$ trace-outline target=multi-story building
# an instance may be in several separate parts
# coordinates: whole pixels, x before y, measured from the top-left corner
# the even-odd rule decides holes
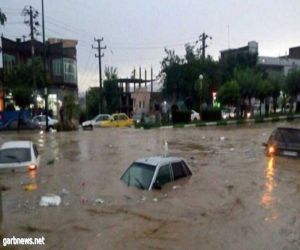
[[[290,48],[289,51],[289,56],[277,57],[258,56],[257,61],[257,64],[259,67],[267,72],[276,72],[285,75],[287,75],[290,70],[296,68],[296,69],[300,68],[300,46],[298,47]],[[230,49],[221,51],[221,59],[227,58],[230,56],[235,56],[243,54],[256,54],[258,55],[258,43],[254,41],[250,41],[247,46],[242,47],[234,49]]]
[[[258,43],[255,41],[250,41],[247,46],[242,47],[233,49],[229,49],[221,51],[220,50],[221,55],[221,59],[226,58],[229,56],[236,56],[242,54],[258,54]]]
[[[77,41],[73,40],[57,39],[48,39],[46,46],[46,60],[47,74],[50,81],[48,87],[48,97],[49,111],[50,109],[55,117],[58,113],[59,107],[62,103],[65,95],[72,93],[78,96],[77,64],[76,55],[77,55],[76,50]],[[5,109],[5,99],[8,91],[4,72],[8,72],[16,65],[30,63],[32,56],[32,48],[31,41],[22,41],[18,39],[15,41],[2,37],[1,36],[2,48],[0,55],[3,62],[0,66],[0,81],[2,89],[0,96],[0,110]],[[35,58],[42,58],[43,52],[43,45],[41,42],[34,40],[33,43]],[[44,100],[40,97],[44,94],[44,90],[39,90],[40,96],[38,96],[38,105],[42,107],[44,106]]]

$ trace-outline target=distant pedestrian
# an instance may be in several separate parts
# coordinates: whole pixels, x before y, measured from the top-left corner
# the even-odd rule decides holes
[[[63,104],[60,108],[59,112],[60,116],[60,119],[61,123],[64,123],[64,109]]]

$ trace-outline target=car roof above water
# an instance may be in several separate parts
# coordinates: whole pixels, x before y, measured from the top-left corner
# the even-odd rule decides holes
[[[135,162],[139,163],[143,163],[144,164],[156,166],[160,164],[166,164],[174,162],[176,162],[184,160],[183,158],[177,157],[172,157],[156,156],[152,156],[154,157],[142,158],[135,161]]]
[[[2,144],[1,149],[18,148],[30,148],[32,143],[31,141],[24,141],[26,140],[22,141],[20,140],[18,141],[9,141]]]

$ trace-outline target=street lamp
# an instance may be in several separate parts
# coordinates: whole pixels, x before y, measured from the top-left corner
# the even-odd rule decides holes
[[[200,85],[200,94],[199,92],[200,96],[199,100],[200,98],[200,104],[199,102],[200,106],[199,108],[200,114],[200,119],[202,119],[202,85],[203,75],[201,74],[199,75]]]

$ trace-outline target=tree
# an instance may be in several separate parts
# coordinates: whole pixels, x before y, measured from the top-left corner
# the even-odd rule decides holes
[[[117,68],[111,67],[105,67],[105,75],[106,79],[104,80],[103,97],[105,98],[106,102],[106,109],[108,113],[114,113],[118,109],[119,105],[121,91],[118,85],[118,79]]]
[[[270,83],[272,86],[272,91],[271,95],[273,100],[273,112],[276,113],[276,111],[278,104],[278,97],[280,96],[280,92],[284,90],[285,86],[285,77],[281,74],[276,72],[272,72],[267,75],[267,78]],[[283,93],[283,98],[285,98],[285,93]]]
[[[222,72],[222,81],[225,82],[233,78],[236,68],[244,69],[249,68],[253,69],[256,67],[257,63],[258,54],[256,53],[237,53],[237,54],[228,52],[230,53],[220,58],[220,65]]]
[[[273,87],[269,80],[265,80],[267,79],[263,80],[261,79],[259,83],[257,84],[256,93],[255,97],[259,99],[260,101],[260,117],[261,115],[261,110],[262,104],[265,100],[265,115],[268,116],[269,110],[269,102],[268,98],[272,95],[273,89]]]
[[[199,55],[194,53],[194,49],[191,45],[186,45],[186,53],[185,58],[181,58],[173,51],[165,49],[166,55],[162,62],[162,66],[161,73],[166,73],[166,77],[163,84],[163,95],[167,98],[172,99],[173,102],[190,100],[188,101],[198,107],[200,97],[199,76],[201,73],[204,77],[202,82],[201,99],[207,102],[211,102],[211,92],[216,91],[221,81],[221,72],[218,63],[208,56],[205,60],[202,60]]]
[[[6,16],[2,11],[0,7],[0,25],[3,25],[4,26],[7,20],[7,17]]]
[[[15,103],[22,108],[28,107],[34,101],[32,96],[33,92],[33,80],[32,69],[30,65],[25,64],[21,64],[16,66],[9,72],[5,72],[6,86],[12,92]],[[41,60],[34,60],[36,72],[37,88],[42,89],[46,84],[42,74],[42,65]]]
[[[86,93],[86,109],[87,117],[90,119],[94,117],[98,114],[99,98],[99,88],[95,87],[93,88],[89,88],[87,92]]]
[[[300,69],[292,69],[288,74],[286,80],[286,89],[289,95],[293,98],[297,98],[296,101],[296,112],[300,112]]]
[[[236,81],[232,80],[232,81],[227,82],[223,85],[220,88],[218,92],[218,99],[222,105],[230,105],[235,106],[237,105],[240,98],[240,89],[239,85]]]

